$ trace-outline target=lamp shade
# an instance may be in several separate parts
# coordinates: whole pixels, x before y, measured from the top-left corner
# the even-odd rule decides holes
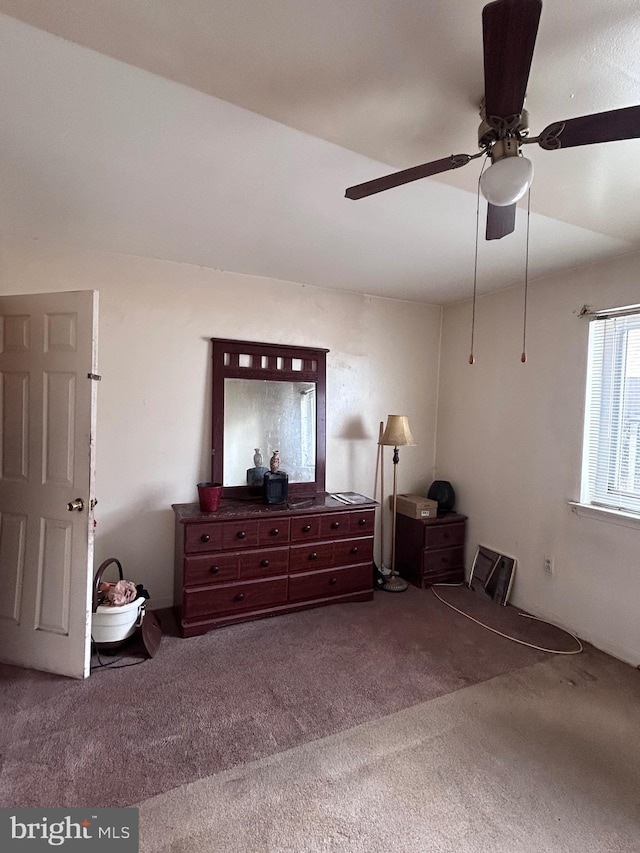
[[[388,415],[386,426],[380,443],[384,445],[397,447],[402,446],[415,446],[415,442],[411,433],[407,416],[401,415]]]
[[[522,156],[509,156],[495,161],[482,175],[480,182],[480,188],[485,199],[494,206],[508,206],[518,201],[525,193],[530,185],[533,178],[533,165],[530,160]]]

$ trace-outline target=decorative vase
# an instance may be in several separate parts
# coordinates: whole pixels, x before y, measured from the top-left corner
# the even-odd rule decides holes
[[[270,460],[270,469],[271,473],[278,473],[280,465],[280,461],[279,450],[274,450],[273,454]]]
[[[258,468],[263,465],[263,456],[261,452],[260,448],[255,448],[255,451],[253,459],[254,463],[254,467]]]

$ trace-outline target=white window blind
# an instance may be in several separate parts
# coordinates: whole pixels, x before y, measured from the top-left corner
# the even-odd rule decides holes
[[[640,514],[640,305],[615,311],[603,312],[593,315],[590,321],[581,502]]]

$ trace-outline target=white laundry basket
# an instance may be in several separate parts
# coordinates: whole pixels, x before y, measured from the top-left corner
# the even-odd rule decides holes
[[[112,562],[118,566],[120,580],[125,579],[120,561],[115,558],[109,558],[100,565],[96,574],[94,581],[92,616],[92,640],[98,647],[105,648],[117,647],[129,638],[142,623],[145,612],[145,597],[139,596],[133,601],[121,606],[98,605],[100,587],[104,571]]]

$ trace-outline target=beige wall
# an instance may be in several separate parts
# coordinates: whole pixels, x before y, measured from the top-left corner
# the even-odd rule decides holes
[[[173,516],[169,505],[196,499],[195,483],[207,477],[210,427],[210,336],[328,346],[328,489],[373,492],[378,424],[390,413],[408,413],[418,446],[401,450],[399,491],[425,492],[434,476],[454,482],[459,510],[469,515],[468,566],[478,542],[504,551],[519,560],[513,603],[566,626],[619,658],[640,664],[640,526],[616,524],[573,513],[565,501],[578,497],[587,324],[576,315],[585,302],[597,308],[638,302],[637,255],[530,284],[527,365],[520,364],[523,290],[519,287],[480,298],[476,314],[476,365],[469,367],[470,303],[448,306],[444,311],[439,391],[437,382],[441,311],[437,307],[367,297],[141,258],[74,249],[4,236],[0,243],[0,291],[5,294],[93,288],[100,293],[99,387],[97,457],[96,565],[108,556],[119,556],[132,579],[147,584],[156,607],[169,605],[172,597]],[[550,579],[541,570],[543,555],[554,556],[556,573]],[[438,406],[437,468],[433,467],[436,402]],[[386,449],[386,492],[391,485],[390,451]]]
[[[379,424],[390,413],[408,414],[418,447],[403,449],[399,473],[400,491],[424,491],[433,479],[435,416],[441,308],[363,296],[178,264],[14,239],[5,235],[0,242],[0,292],[4,294],[89,289],[100,291],[99,368],[103,378],[99,386],[97,452],[96,566],[109,555],[120,558],[130,579],[146,584],[157,607],[172,604],[173,526],[172,503],[196,500],[196,482],[209,478],[210,416],[210,337],[224,337],[329,347],[327,395],[327,489],[373,493]],[[386,486],[391,485],[391,448],[386,448]]]
[[[438,476],[455,483],[459,509],[469,515],[468,565],[478,543],[517,557],[518,565],[512,603],[564,625],[606,651],[631,663],[640,664],[640,523],[575,513],[566,502],[579,497],[588,323],[576,316],[585,302],[597,309],[640,302],[637,254],[530,284],[529,294],[527,363],[521,365],[523,289],[518,287],[480,298],[476,316],[476,365],[468,366],[471,303],[448,306],[444,312],[436,458]],[[554,556],[555,572],[551,578],[543,573],[543,556]]]

